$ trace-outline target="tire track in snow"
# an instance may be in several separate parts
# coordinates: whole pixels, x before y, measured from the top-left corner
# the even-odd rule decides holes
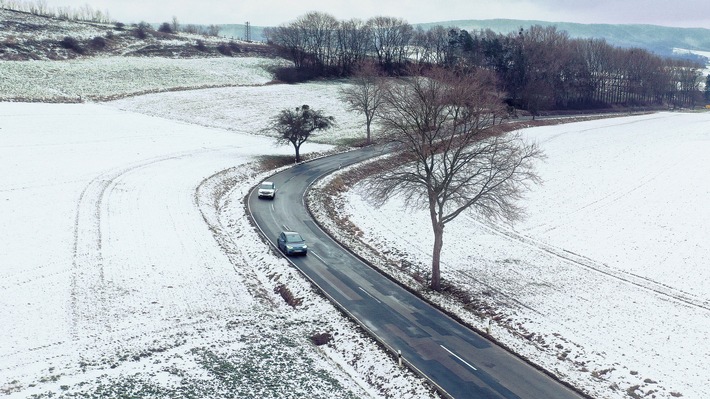
[[[641,118],[620,123],[614,119],[618,117],[618,115],[615,115],[611,118],[605,120],[611,122],[616,122],[609,125],[596,126],[585,129],[577,130],[570,130],[561,132],[550,136],[540,142],[540,144],[544,144],[553,141],[558,138],[570,134],[575,134],[607,129],[611,126],[616,126],[633,125],[638,123],[642,123],[646,122],[650,120],[662,119],[666,119],[668,117],[664,115],[652,116],[654,117]]]
[[[87,337],[96,337],[107,331],[113,331],[109,309],[111,297],[111,287],[105,280],[104,272],[102,219],[110,215],[105,209],[108,205],[108,196],[118,180],[125,175],[161,162],[178,159],[209,151],[208,149],[192,150],[157,157],[137,162],[118,169],[110,170],[100,174],[90,181],[80,195],[76,208],[74,227],[73,259],[71,269],[70,310],[70,334],[74,341]]]
[[[680,162],[667,162],[660,167],[653,173],[647,173],[638,179],[638,184],[618,190],[613,191],[599,198],[565,214],[563,219],[568,221],[551,225],[542,225],[534,226],[528,229],[530,231],[541,229],[542,232],[546,233],[554,230],[560,227],[568,225],[570,220],[570,216],[582,213],[592,213],[608,207],[613,204],[644,187],[677,166]]]
[[[72,313],[71,326],[71,336],[75,340],[87,335],[80,327],[88,327],[93,330],[100,326],[105,328],[108,321],[102,316],[105,312],[105,286],[103,264],[101,222],[101,205],[107,189],[114,180],[132,169],[124,169],[119,171],[103,173],[91,180],[81,193],[77,206],[74,225],[74,240],[70,300]]]
[[[575,215],[584,212],[590,212],[605,208],[632,193],[642,188],[662,175],[667,173],[672,169],[678,166],[679,162],[664,161],[666,162],[657,164],[651,172],[645,173],[637,179],[638,184],[622,187],[609,192],[604,195],[567,212],[559,218],[569,221],[569,216]],[[549,137],[541,142],[541,144],[547,143],[567,134],[582,133],[608,128],[610,126],[603,126],[586,129],[566,131]],[[548,232],[568,224],[568,222],[563,222],[554,224],[544,223],[531,226],[526,230],[530,231],[539,230],[543,232]],[[663,120],[668,119],[667,115],[654,117],[613,124],[612,127],[637,124],[651,120]],[[596,142],[594,147],[609,147],[612,143],[613,139],[608,138],[601,142]],[[666,149],[666,151],[674,150],[680,146],[677,144]]]
[[[486,224],[469,217],[468,219],[497,235],[502,236],[527,246],[561,259],[565,261],[591,270],[606,275],[610,277],[647,290],[659,296],[664,297],[710,313],[710,303],[681,290],[675,288],[632,273],[621,271],[579,254],[538,241],[530,237],[492,225]]]

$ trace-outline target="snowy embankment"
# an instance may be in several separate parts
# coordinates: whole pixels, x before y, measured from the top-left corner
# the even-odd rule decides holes
[[[524,202],[530,216],[525,221],[512,226],[493,224],[465,215],[446,226],[442,259],[442,277],[467,290],[497,312],[491,334],[505,345],[598,398],[659,397],[679,397],[699,399],[710,397],[706,364],[710,356],[710,270],[706,267],[710,256],[710,196],[710,113],[662,113],[526,129],[523,135],[538,142],[548,157],[537,168],[545,183],[533,190]],[[418,290],[423,288],[392,265],[404,265],[426,271],[430,265],[433,236],[426,211],[405,209],[401,201],[392,201],[375,210],[364,197],[358,184],[337,200],[335,207],[363,233],[358,242],[352,242],[352,229],[337,232],[341,239],[363,253],[371,253],[368,246],[385,256],[379,265]],[[423,293],[483,331],[491,319],[481,318],[442,298]],[[322,213],[317,217],[335,231],[341,228]]]
[[[0,103],[0,325],[0,394],[13,398],[133,396],[138,397],[353,398],[436,397],[421,380],[402,368],[323,298],[258,236],[246,217],[242,199],[251,188],[271,172],[259,170],[257,158],[266,155],[291,155],[294,148],[274,145],[274,138],[190,124],[190,109],[195,120],[210,120],[202,114],[215,108],[192,107],[182,111],[183,122],[117,109],[130,107],[127,100],[112,105]],[[248,119],[261,128],[278,109],[300,105],[311,93],[305,86],[297,98],[283,96],[269,103],[270,109],[240,107],[245,98],[237,95],[226,115],[238,115],[235,124]],[[156,113],[170,113],[161,97],[138,97],[133,100]],[[302,303],[293,310],[273,289],[283,283]],[[195,91],[189,97],[199,104],[209,103],[215,92]],[[333,338],[330,344],[315,347],[310,336],[328,332]],[[301,149],[306,152],[327,151],[333,146],[308,143]],[[64,83],[71,93],[85,93],[77,81]],[[61,67],[66,63],[45,63],[42,68]],[[120,94],[132,91],[131,86],[116,89]]]

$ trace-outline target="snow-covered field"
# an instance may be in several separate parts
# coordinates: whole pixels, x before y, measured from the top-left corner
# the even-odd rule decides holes
[[[13,398],[40,397],[125,397],[354,398],[435,397],[421,379],[398,367],[395,361],[319,295],[279,256],[263,243],[246,217],[242,201],[248,190],[272,172],[259,170],[257,158],[266,155],[293,155],[292,147],[274,145],[274,138],[190,123],[211,120],[204,112],[225,113],[235,125],[247,120],[262,128],[279,109],[301,105],[312,89],[303,85],[301,92],[285,85],[290,94],[269,101],[269,108],[238,107],[247,98],[237,96],[227,113],[217,107],[185,107],[186,119],[175,120],[119,109],[131,107],[128,101],[105,104],[57,104],[0,102],[0,355],[0,394]],[[68,92],[81,93],[84,82],[72,63],[45,63],[41,68],[70,68],[61,73]],[[171,115],[169,97],[136,97],[134,105],[158,114]],[[293,310],[273,289],[283,283],[302,303]],[[217,94],[209,89],[191,92],[193,104],[208,104]],[[324,347],[312,344],[311,335],[329,332],[334,340]],[[193,74],[212,75],[215,60],[203,60]],[[302,152],[330,151],[331,145],[305,143]],[[134,91],[134,82],[115,80],[117,93]],[[248,88],[255,96],[261,88],[273,93],[271,86]],[[89,75],[93,64],[86,61],[80,69]],[[257,74],[247,84],[268,81]],[[254,72],[248,62],[246,71],[232,71],[232,75]],[[114,90],[97,84],[96,93]],[[104,60],[95,60],[98,71],[105,67]],[[38,94],[31,90],[25,94],[29,99]],[[182,101],[182,93],[170,93]],[[341,123],[350,123],[343,113]]]
[[[326,82],[292,85],[277,85],[218,88],[202,90],[197,97],[193,91],[160,93],[114,101],[109,104],[122,109],[222,129],[249,134],[264,134],[263,130],[267,124],[267,119],[276,114],[282,109],[306,104],[313,108],[321,110],[327,115],[335,117],[337,128],[315,135],[308,141],[335,144],[346,144],[354,138],[362,140],[366,137],[363,129],[364,119],[346,109],[344,105],[338,98],[338,89],[348,83]]]
[[[51,62],[45,61],[0,61],[0,101],[54,101],[61,102],[87,100],[102,100],[122,96],[164,91],[179,87],[183,89],[230,85],[236,86],[263,85],[274,78],[265,68],[280,63],[272,59],[252,57],[187,59],[182,59],[131,57],[99,57],[97,58],[68,60]]]
[[[710,113],[661,113],[649,115],[607,119],[523,130],[528,139],[538,141],[548,158],[537,166],[544,183],[530,192],[525,202],[529,216],[524,222],[511,226],[482,222],[472,215],[461,216],[445,228],[442,277],[471,291],[503,313],[493,328],[493,335],[506,345],[599,398],[653,397],[660,398],[679,397],[701,399],[710,397],[710,386],[707,373],[710,354],[710,178]],[[341,216],[348,218],[363,232],[362,242],[426,270],[430,264],[433,237],[427,211],[404,209],[401,201],[392,201],[376,210],[363,198],[361,187],[357,185],[340,199]],[[483,330],[489,322],[452,306],[441,298],[432,298]],[[341,240],[352,243],[350,231],[341,232]],[[365,245],[352,244],[365,254]],[[388,269],[394,275],[400,274],[396,268]]]

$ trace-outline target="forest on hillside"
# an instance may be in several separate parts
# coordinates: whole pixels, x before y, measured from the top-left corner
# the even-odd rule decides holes
[[[494,72],[498,87],[509,105],[530,111],[534,115],[544,110],[581,109],[598,109],[618,107],[693,107],[703,102],[701,87],[703,65],[692,60],[661,57],[641,48],[621,48],[610,45],[604,39],[575,39],[553,26],[532,26],[506,35],[489,30],[469,31],[463,29],[435,26],[428,29],[415,28],[403,19],[391,17],[375,17],[366,21],[356,20],[340,21],[326,13],[312,12],[297,19],[293,22],[265,30],[268,41],[279,48],[281,54],[293,62],[297,73],[287,78],[300,79],[327,76],[350,76],[364,60],[374,60],[382,71],[390,75],[402,75],[411,64],[423,66],[439,66],[467,73],[481,68]]]

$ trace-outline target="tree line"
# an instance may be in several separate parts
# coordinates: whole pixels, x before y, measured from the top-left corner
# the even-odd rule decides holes
[[[462,29],[437,26],[427,30],[416,28],[400,18],[377,16],[364,21],[356,19],[341,21],[326,13],[311,12],[290,23],[264,30],[267,39],[307,77],[326,76],[350,76],[365,59],[374,60],[381,70],[391,75],[403,74],[409,65],[436,66],[467,73],[479,68],[495,72],[498,89],[505,93],[509,105],[529,110],[534,115],[540,111],[552,109],[589,109],[619,106],[658,106],[693,107],[703,100],[700,85],[703,66],[690,60],[661,57],[641,48],[617,48],[600,39],[573,39],[564,31],[538,25],[507,34],[495,33],[489,29],[469,32]]]
[[[29,13],[34,15],[71,21],[82,21],[108,24],[113,23],[121,30],[126,24],[111,20],[108,10],[103,11],[92,8],[89,3],[77,8],[66,6],[53,8],[48,6],[46,0],[35,0],[31,1],[23,0],[0,0],[0,9],[4,9]],[[220,27],[213,24],[206,26],[192,24],[182,25],[179,24],[176,17],[173,17],[172,22],[164,22],[157,27],[158,31],[164,33],[177,33],[182,32],[192,34],[197,34],[207,36],[219,36]],[[153,30],[152,25],[142,20],[140,23],[133,25],[138,29],[139,33]]]
[[[68,6],[64,6],[53,8],[48,6],[46,0],[25,1],[21,0],[0,0],[0,9],[5,9],[29,13],[35,15],[74,21],[85,21],[101,23],[110,23],[111,21],[108,11],[103,11],[92,8],[89,3],[77,8]]]

